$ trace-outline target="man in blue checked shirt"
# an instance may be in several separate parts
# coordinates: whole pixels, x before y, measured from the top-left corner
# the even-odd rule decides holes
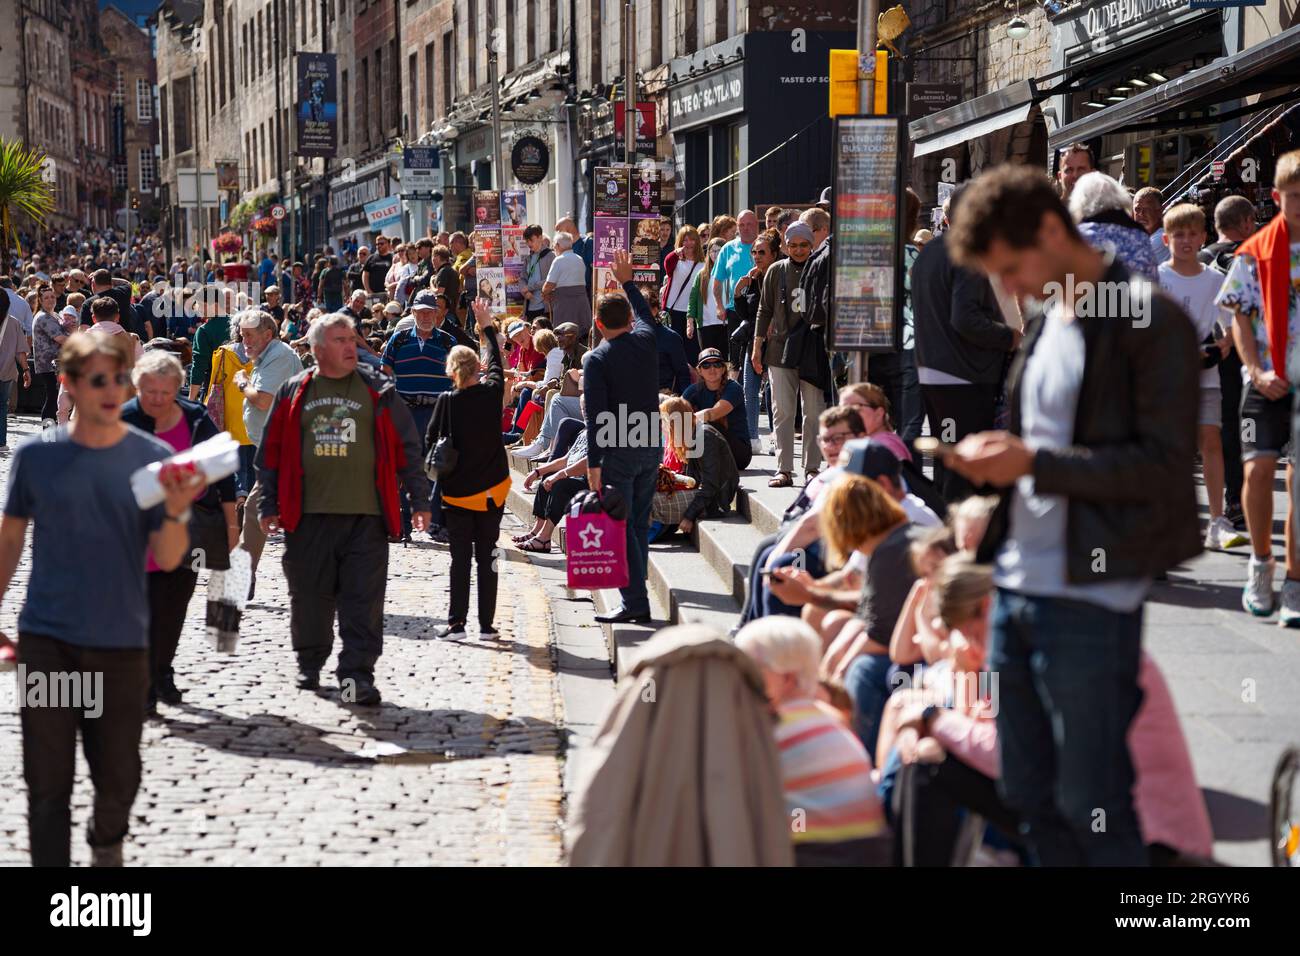
[[[448,332],[441,329],[446,313],[446,301],[444,297],[426,289],[415,296],[411,308],[414,326],[394,333],[386,345],[382,357],[384,371],[395,378],[397,391],[409,408],[423,443],[438,396],[452,388],[446,372],[447,354],[457,342]],[[435,484],[433,515],[430,534],[436,541],[442,536],[440,497]],[[404,494],[402,508],[404,540],[410,538],[410,510]]]

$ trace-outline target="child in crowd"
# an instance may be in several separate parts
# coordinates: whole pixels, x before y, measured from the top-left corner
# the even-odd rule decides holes
[[[1221,283],[1219,274],[1199,262],[1198,254],[1206,240],[1205,214],[1201,208],[1188,202],[1173,207],[1165,214],[1163,240],[1170,252],[1170,258],[1159,264],[1157,271],[1161,288],[1180,304],[1195,326],[1204,354],[1201,378],[1201,399],[1198,420],[1198,440],[1210,517],[1205,536],[1205,548],[1218,550],[1244,543],[1244,539],[1224,517],[1224,463],[1220,428],[1222,395],[1216,366],[1229,350],[1231,342],[1223,328],[1229,317],[1215,302]]]
[[[811,627],[798,619],[775,615],[749,623],[738,633],[735,643],[762,667],[766,693],[780,720],[775,730],[797,865],[885,865],[889,857],[889,842],[882,811],[871,781],[872,763],[861,743],[835,711],[817,700],[820,641]]]

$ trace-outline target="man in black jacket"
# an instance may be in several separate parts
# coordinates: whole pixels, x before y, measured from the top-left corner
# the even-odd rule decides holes
[[[997,722],[1004,798],[1019,814],[1027,841],[1043,865],[1146,865],[1148,858],[1132,802],[1134,774],[1126,736],[1143,697],[1138,682],[1143,603],[1152,578],[1201,550],[1193,478],[1200,367],[1195,329],[1181,309],[1149,282],[1085,243],[1049,181],[1029,166],[1004,166],[985,173],[970,185],[947,243],[959,263],[999,278],[1010,295],[1044,299],[1046,312],[1030,316],[1024,350],[1010,371],[1010,431],[969,434],[946,462],[973,481],[1006,488],[978,550],[978,559],[996,565],[989,669],[1000,677]]]
[[[960,267],[952,261],[946,233],[925,244],[912,268],[911,291],[915,338],[914,356],[921,395],[931,435],[953,444],[972,433],[992,429],[1007,357],[1019,345],[1021,334],[1005,324],[988,278],[980,274]],[[959,474],[952,473],[936,460],[934,482],[949,505],[973,493],[975,488]],[[955,220],[957,205],[963,190],[959,189],[949,200],[946,215]]]

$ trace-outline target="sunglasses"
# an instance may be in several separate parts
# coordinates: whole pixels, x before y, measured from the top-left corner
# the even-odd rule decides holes
[[[713,361],[701,363],[697,366],[700,369],[719,369],[725,367],[725,363]]]
[[[130,376],[124,372],[119,372],[110,377],[107,373],[97,373],[84,379],[90,387],[97,389],[103,389],[111,382],[120,387],[127,386],[130,382]]]

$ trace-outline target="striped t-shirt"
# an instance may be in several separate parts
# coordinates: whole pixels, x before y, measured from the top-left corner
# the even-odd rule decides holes
[[[875,836],[884,830],[882,809],[870,776],[872,769],[871,760],[856,735],[810,698],[785,702],[778,707],[780,721],[775,733],[781,761],[785,799],[794,842],[824,843],[841,842]]]

